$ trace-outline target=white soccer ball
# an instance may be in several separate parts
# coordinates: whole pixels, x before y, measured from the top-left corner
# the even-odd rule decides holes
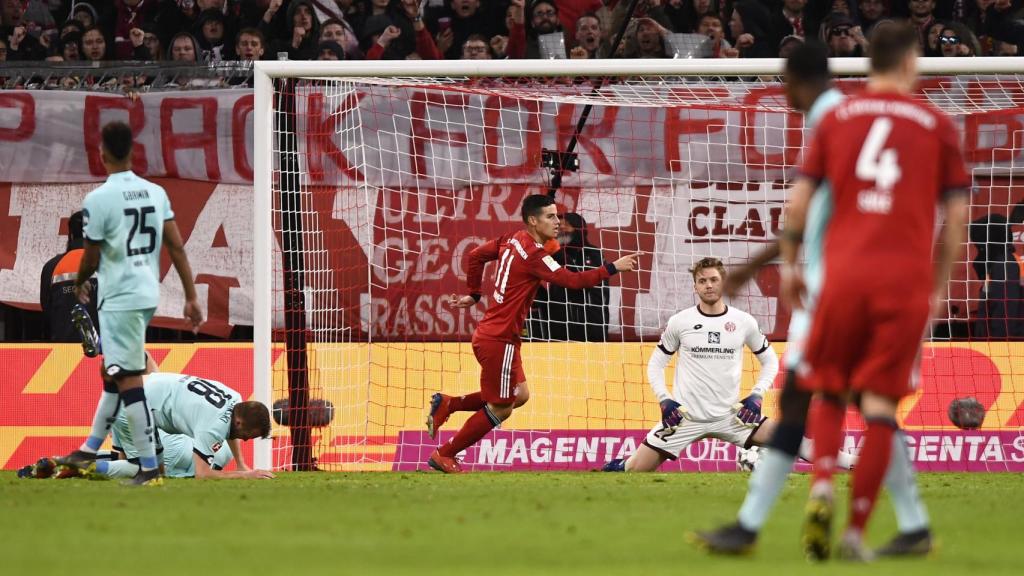
[[[751,472],[757,467],[760,456],[759,447],[754,446],[748,449],[739,448],[737,454],[737,467],[738,471]]]

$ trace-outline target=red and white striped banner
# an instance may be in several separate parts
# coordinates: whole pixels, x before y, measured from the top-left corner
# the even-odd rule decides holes
[[[316,316],[320,327],[370,332],[382,337],[467,338],[479,317],[447,309],[441,296],[462,289],[465,254],[485,239],[516,227],[522,195],[544,191],[548,174],[540,166],[541,149],[565,147],[582,104],[511,100],[488,93],[442,93],[424,88],[361,88],[343,92],[312,84],[296,91],[300,163],[315,218],[305,219],[305,228],[327,248],[307,258],[307,306],[333,312]],[[62,221],[81,206],[82,197],[105,177],[97,146],[100,127],[114,118],[128,121],[137,135],[134,169],[168,189],[211,323],[203,330],[224,334],[232,324],[252,324],[252,93],[246,89],[149,94],[136,98],[73,92],[13,91],[0,94],[0,178],[14,184],[0,184],[0,301],[30,308],[38,303],[39,272],[46,260],[63,250]],[[618,276],[613,282],[610,332],[630,338],[656,335],[671,312],[693,304],[685,268],[698,257],[713,254],[735,263],[779,232],[785,170],[797,161],[803,135],[798,115],[756,110],[758,104],[782,105],[780,86],[734,84],[708,89],[706,105],[691,107],[599,107],[580,137],[580,171],[569,176],[557,199],[566,209],[582,213],[591,227],[591,240],[610,258],[634,249],[646,253],[641,274]],[[1019,136],[1024,130],[1024,111],[975,112],[958,118],[978,185],[973,216],[1010,212],[1024,194],[1006,175],[1024,164]],[[788,314],[776,306],[777,276],[768,268],[739,304],[759,318],[765,331],[782,338]],[[981,111],[990,97],[1020,88],[1016,83],[934,80],[944,96]],[[183,300],[179,282],[166,261],[158,325],[175,326]],[[950,288],[961,317],[981,286],[968,266],[974,252],[967,251]]]

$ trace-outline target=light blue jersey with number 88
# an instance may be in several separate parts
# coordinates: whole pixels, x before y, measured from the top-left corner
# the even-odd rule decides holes
[[[129,170],[110,175],[105,183],[88,194],[83,203],[84,234],[90,242],[101,244],[101,257],[98,275],[99,290],[98,305],[101,310],[122,311],[156,308],[159,302],[160,270],[160,255],[164,222],[175,218],[164,188],[139,177]]]
[[[238,392],[219,382],[188,375],[169,373],[154,373],[143,377],[148,406],[152,410],[157,428],[164,432],[172,434],[183,434],[193,439],[194,452],[212,465],[214,454],[228,438],[233,408],[242,399]]]

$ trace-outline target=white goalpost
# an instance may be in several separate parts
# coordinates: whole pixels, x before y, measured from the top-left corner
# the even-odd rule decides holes
[[[431,394],[474,392],[479,372],[468,341],[488,301],[465,313],[447,308],[443,296],[465,290],[464,256],[483,241],[518,227],[519,203],[526,194],[552,193],[562,212],[577,214],[586,232],[573,238],[610,261],[630,250],[642,252],[641,273],[579,295],[552,288],[539,295],[524,334],[523,358],[532,401],[463,457],[470,470],[586,470],[631,451],[657,417],[657,404],[645,381],[646,361],[668,316],[694,303],[688,267],[702,256],[715,256],[739,265],[778,234],[787,185],[800,156],[804,134],[801,117],[787,108],[779,78],[782,60],[585,60],[257,62],[254,71],[254,378],[256,398],[269,406],[287,398],[300,417],[256,445],[255,466],[274,469],[419,470],[436,444],[422,427]],[[1024,301],[995,270],[1018,264],[1018,225],[1024,223],[1024,147],[1024,58],[921,58],[918,96],[954,117],[974,176],[971,238],[953,275],[948,308],[926,347],[923,390],[901,406],[901,419],[912,440],[918,466],[926,470],[1024,470],[1024,378],[1014,368],[1024,357]],[[752,313],[782,354],[789,312],[777,305],[777,272],[771,266],[731,304]],[[735,450],[719,442],[696,443],[672,470],[735,470]],[[989,413],[980,431],[956,431],[945,414],[949,400],[977,396]],[[831,60],[840,89],[856,93],[867,72],[867,59]],[[303,426],[321,417],[303,408],[322,399],[334,406],[326,426]],[[753,384],[756,363],[746,358],[743,387]],[[457,414],[442,431],[442,440],[465,420]],[[860,422],[849,421],[853,444]],[[494,268],[485,269],[485,296]]]

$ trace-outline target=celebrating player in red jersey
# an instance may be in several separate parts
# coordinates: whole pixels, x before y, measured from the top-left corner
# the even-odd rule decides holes
[[[811,558],[824,559],[829,555],[832,508],[832,482],[849,392],[860,397],[859,407],[866,423],[865,438],[853,477],[850,523],[838,550],[840,558],[863,561],[871,558],[862,536],[890,458],[898,400],[909,393],[921,339],[933,308],[943,301],[952,264],[964,239],[970,181],[962,156],[957,129],[943,113],[910,97],[917,79],[917,35],[911,27],[902,25],[880,30],[871,43],[871,72],[866,92],[840,103],[821,121],[804,159],[802,174],[792,193],[782,245],[784,260],[782,295],[792,306],[799,306],[803,285],[796,261],[809,199],[822,179],[833,184],[833,214],[824,239],[825,278],[806,349],[802,384],[819,394],[820,407],[811,424],[815,445],[815,471],[803,534],[804,549]],[[938,207],[945,209],[945,228],[933,263],[935,216]]]
[[[431,467],[444,473],[462,472],[455,455],[472,445],[510,416],[515,408],[524,404],[530,398],[520,356],[520,333],[537,288],[542,280],[573,289],[593,287],[619,271],[630,271],[636,268],[638,254],[626,256],[601,267],[574,274],[561,266],[549,255],[557,250],[559,220],[553,199],[546,195],[532,195],[525,198],[521,213],[526,229],[491,240],[471,252],[467,269],[467,279],[470,295],[450,295],[449,304],[458,308],[468,308],[480,300],[483,268],[488,261],[499,260],[492,301],[472,338],[473,351],[481,367],[481,391],[458,398],[438,393],[433,395],[427,425],[431,438],[454,411],[470,411],[474,413],[452,439],[434,451],[427,462]]]

